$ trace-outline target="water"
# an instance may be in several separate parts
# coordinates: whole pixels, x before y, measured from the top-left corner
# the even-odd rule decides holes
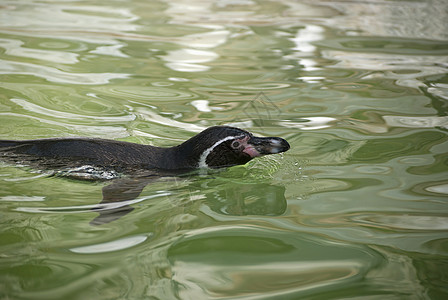
[[[0,13],[0,138],[15,139],[74,136],[100,137],[163,146],[175,145],[207,127],[219,124],[234,124],[261,135],[285,137],[293,147],[288,152],[215,173],[179,178],[168,178],[149,184],[131,204],[134,210],[116,221],[95,227],[89,224],[99,214],[91,210],[102,199],[101,190],[109,182],[76,180],[43,171],[1,164],[0,296],[5,299],[435,299],[448,298],[448,150],[448,30],[446,1],[435,1],[190,1],[2,1]]]

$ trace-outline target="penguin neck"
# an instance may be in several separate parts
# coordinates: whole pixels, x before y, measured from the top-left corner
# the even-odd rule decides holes
[[[164,152],[165,156],[165,161],[169,166],[173,166],[173,168],[188,169],[196,169],[200,167],[200,158],[204,151],[204,141],[197,136],[196,136],[176,146],[170,148],[166,148]]]
[[[151,147],[149,155],[151,156],[151,163],[159,169],[172,170],[190,170],[198,168],[198,158],[194,155],[194,151],[190,147],[185,147],[184,143],[176,146],[166,148],[162,147]]]

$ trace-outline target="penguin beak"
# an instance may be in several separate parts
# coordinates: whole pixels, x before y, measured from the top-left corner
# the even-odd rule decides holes
[[[255,157],[264,155],[281,153],[286,151],[290,149],[289,143],[285,140],[281,138],[277,137],[251,137],[247,142],[243,151],[244,152],[252,157]]]

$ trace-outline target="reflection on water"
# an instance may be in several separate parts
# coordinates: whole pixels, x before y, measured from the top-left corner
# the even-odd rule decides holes
[[[350,245],[327,243],[307,237],[306,233],[296,237],[292,236],[287,232],[239,226],[222,226],[218,228],[209,228],[205,230],[192,231],[169,248],[168,255],[174,274],[173,279],[177,286],[178,292],[181,299],[191,299],[205,294],[209,297],[218,298],[223,296],[240,297],[250,297],[253,293],[262,294],[264,298],[284,297],[293,298],[313,292],[320,293],[316,290],[328,288],[332,285],[352,282],[364,276],[367,270],[378,263],[380,256],[374,251]]]
[[[338,299],[342,298],[447,299],[447,218],[448,39],[447,2],[442,0],[414,1],[220,1],[146,1],[108,2],[3,1],[0,7],[0,136],[3,140],[71,136],[93,136],[170,147],[211,125],[233,124],[266,136],[283,136],[293,147],[283,156],[261,158],[245,166],[212,173],[146,182],[133,190],[126,180],[89,182],[70,179],[65,175],[0,164],[0,252],[3,262],[0,268],[0,298],[23,299],[278,299]],[[105,190],[119,202],[99,203]]]
[[[147,238],[147,236],[132,236],[134,237],[129,237],[118,240],[113,241],[94,245],[90,245],[83,247],[78,247],[70,249],[71,252],[83,254],[100,253],[115,251],[126,249],[135,246],[144,242]]]

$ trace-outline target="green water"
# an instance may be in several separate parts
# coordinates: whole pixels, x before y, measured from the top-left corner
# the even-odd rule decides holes
[[[175,145],[211,125],[232,124],[265,136],[282,136],[293,146],[286,154],[266,157],[216,173],[180,178],[168,178],[148,185],[132,205],[134,210],[116,221],[96,227],[88,223],[99,214],[89,210],[100,202],[102,188],[110,183],[79,181],[20,166],[0,164],[0,299],[448,299],[448,7],[446,1],[245,1],[43,1],[0,1],[0,139],[23,139],[75,136],[99,137],[163,146]]]

